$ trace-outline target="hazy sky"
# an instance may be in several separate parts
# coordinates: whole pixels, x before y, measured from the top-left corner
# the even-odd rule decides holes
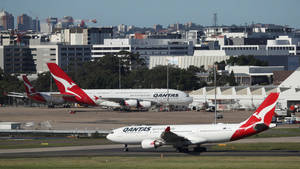
[[[185,23],[191,21],[205,26],[212,25],[213,12],[218,14],[218,25],[242,25],[254,23],[268,23],[286,25],[300,29],[300,11],[299,13],[300,0],[0,0],[0,9],[4,9],[16,17],[21,14],[25,13],[33,17],[38,16],[42,22],[49,16],[61,18],[64,16],[71,16],[75,19],[98,19],[98,25],[107,26],[123,24],[141,26],[152,26],[155,24],[160,24],[166,26],[173,23]]]

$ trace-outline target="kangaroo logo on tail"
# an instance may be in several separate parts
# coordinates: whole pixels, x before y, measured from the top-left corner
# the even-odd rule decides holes
[[[35,88],[32,86],[28,79],[26,75],[24,75],[22,76],[24,83],[25,89],[28,97],[36,101],[42,102],[46,102],[45,98],[40,94],[41,93],[36,92]]]
[[[36,93],[35,89],[33,87],[26,76],[24,75],[22,76],[24,83],[24,85],[26,89],[27,94],[31,94]]]
[[[47,63],[47,65],[53,78],[54,78],[56,84],[61,94],[68,94],[76,97],[76,101],[80,103],[82,103],[90,105],[96,105],[95,103],[85,91],[83,90],[74,82],[72,80],[56,63]]]
[[[80,98],[82,97],[80,96],[74,92],[72,91],[71,90],[72,86],[73,87],[77,85],[75,83],[66,81],[66,80],[56,76],[55,75],[51,73],[51,74],[55,80],[56,80],[61,83],[64,87],[64,89],[66,93],[70,93]]]

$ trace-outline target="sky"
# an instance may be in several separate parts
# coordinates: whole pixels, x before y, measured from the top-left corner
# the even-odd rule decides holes
[[[155,24],[160,24],[165,27],[170,24],[177,23],[182,23],[193,22],[205,26],[209,26],[213,24],[213,14],[217,12],[217,25],[242,25],[256,23],[287,25],[294,28],[300,28],[300,14],[299,10],[300,0],[0,0],[0,11],[2,8],[16,17],[24,13],[34,18],[38,16],[42,23],[49,16],[61,18],[64,16],[71,16],[75,19],[97,19],[98,23],[95,25],[90,24],[90,26],[115,26],[120,24],[131,25],[142,27],[151,27]]]

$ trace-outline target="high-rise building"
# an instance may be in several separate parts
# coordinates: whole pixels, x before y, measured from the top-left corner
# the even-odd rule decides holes
[[[33,19],[32,24],[32,30],[36,32],[40,32],[40,21],[37,16],[36,19]]]
[[[26,14],[22,14],[22,15],[17,17],[17,28],[19,31],[23,31],[32,30],[33,25],[32,24],[33,22],[31,17]]]
[[[73,27],[75,28],[70,28],[66,29],[56,28],[54,33],[51,35],[50,40],[51,42],[60,43],[68,43],[72,45],[82,45],[99,44],[103,44],[105,39],[109,38],[108,39],[112,38],[113,34],[113,29],[112,27],[94,28],[87,28]]]
[[[0,46],[0,66],[2,70],[6,73],[32,73],[36,72],[36,66],[35,66],[33,57],[31,53],[31,49],[27,46],[17,45],[7,45],[3,46]]]
[[[118,26],[118,32],[126,32],[127,30],[127,25],[121,24],[119,25]]]
[[[41,27],[41,32],[46,33],[52,33],[52,31],[53,31],[55,27],[58,22],[58,18],[54,17],[49,17],[46,19],[47,23],[42,23],[40,27]]]
[[[3,10],[0,13],[0,30],[3,30],[14,29],[14,16],[11,14]]]
[[[153,27],[153,29],[157,32],[163,29],[163,26],[159,24],[155,24]]]
[[[72,16],[64,16],[56,25],[57,28],[69,28],[73,26],[74,26],[74,20]]]

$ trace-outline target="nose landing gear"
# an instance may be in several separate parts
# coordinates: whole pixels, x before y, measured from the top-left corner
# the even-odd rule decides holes
[[[128,152],[129,148],[128,150],[128,145],[126,144],[125,143],[123,151],[126,152]]]

